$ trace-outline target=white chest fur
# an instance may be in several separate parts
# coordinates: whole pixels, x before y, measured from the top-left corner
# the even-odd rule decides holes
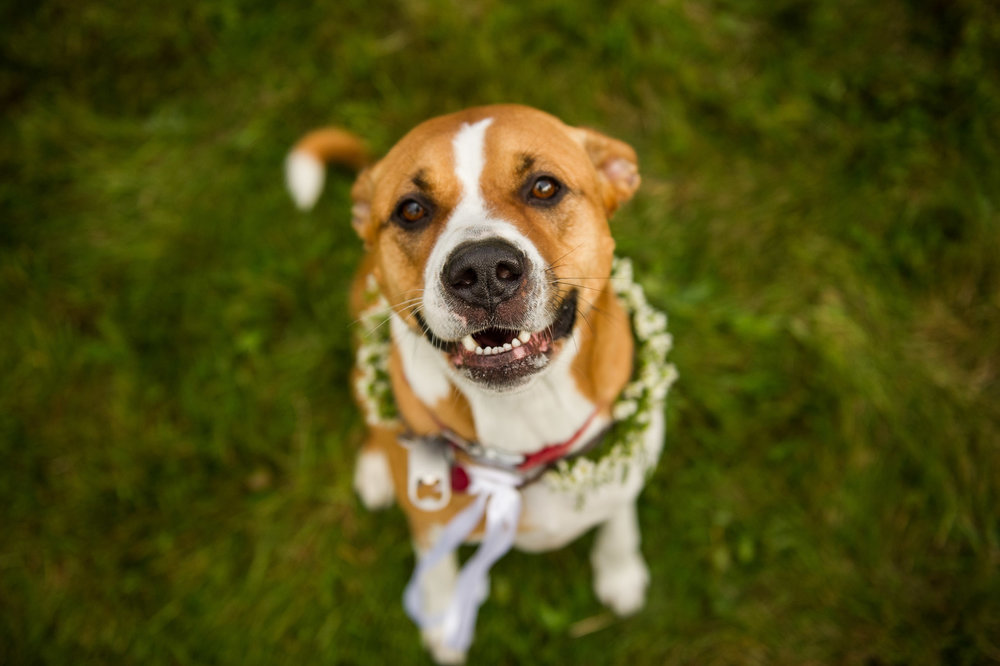
[[[571,374],[571,365],[577,349],[576,333],[555,360],[526,388],[510,393],[488,391],[466,380],[452,370],[441,353],[394,315],[392,322],[392,330],[407,381],[419,399],[430,407],[449,397],[449,386],[455,386],[468,400],[472,413],[478,441],[484,446],[514,453],[533,453],[547,446],[569,440],[594,412],[595,405],[580,393]],[[580,440],[584,441],[607,424],[606,420],[594,419]]]

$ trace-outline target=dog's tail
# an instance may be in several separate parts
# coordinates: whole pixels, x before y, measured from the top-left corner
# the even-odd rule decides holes
[[[329,127],[315,130],[305,135],[295,144],[285,160],[285,170],[286,184],[291,195],[297,206],[302,210],[308,210],[312,208],[320,195],[324,186],[326,164],[334,163],[360,170],[369,163],[368,151],[364,142],[354,134],[338,128]]]

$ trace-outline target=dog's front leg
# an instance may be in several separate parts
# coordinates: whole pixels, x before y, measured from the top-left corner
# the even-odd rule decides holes
[[[354,487],[364,506],[370,510],[382,509],[392,505],[395,495],[393,480],[386,446],[395,446],[396,432],[386,428],[372,427],[356,461],[354,475]]]
[[[448,608],[453,596],[457,580],[457,555],[453,552],[446,555],[424,575],[420,585],[421,603],[424,617],[435,618],[442,616]],[[440,664],[461,664],[465,662],[466,653],[452,648],[446,645],[442,626],[438,626],[422,629],[422,639],[433,659]],[[424,556],[429,549],[416,545],[415,549],[418,560]]]
[[[591,560],[594,571],[594,589],[599,599],[619,615],[629,615],[641,609],[645,602],[645,595],[650,575],[640,552],[640,533],[637,520],[635,501],[625,504],[608,520],[600,526],[591,555]]]

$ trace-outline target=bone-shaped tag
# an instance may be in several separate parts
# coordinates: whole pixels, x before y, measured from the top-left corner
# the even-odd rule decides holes
[[[408,450],[408,476],[407,489],[410,502],[420,510],[429,512],[441,510],[450,502],[451,494],[450,465],[444,450],[445,444],[437,439],[400,437],[400,443]]]

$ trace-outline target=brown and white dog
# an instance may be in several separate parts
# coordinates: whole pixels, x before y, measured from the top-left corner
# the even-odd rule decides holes
[[[502,105],[475,108],[426,121],[411,131],[380,160],[363,169],[352,188],[353,224],[368,251],[355,282],[352,304],[356,314],[369,305],[364,295],[372,278],[391,309],[390,378],[400,423],[371,426],[356,466],[354,487],[370,509],[399,501],[408,518],[418,557],[426,557],[448,525],[477,499],[467,487],[469,474],[495,466],[519,476],[513,485],[520,511],[512,537],[515,547],[531,552],[557,548],[599,525],[592,555],[595,594],[619,615],[631,614],[643,606],[649,573],[640,552],[635,503],[648,470],[634,469],[620,482],[594,490],[582,501],[537,477],[554,462],[594,445],[612,421],[611,406],[631,376],[634,344],[630,321],[609,281],[615,245],[607,218],[634,194],[640,182],[635,152],[626,144],[589,129],[570,127],[551,115],[524,106]],[[300,207],[310,208],[322,187],[324,162],[365,163],[363,145],[354,137],[336,130],[319,130],[301,139],[285,162],[289,186]],[[430,564],[416,585],[418,615],[432,619],[445,613],[460,583],[455,552],[451,551]],[[461,662],[467,646],[448,640],[448,628],[432,621],[422,623],[424,639],[433,656],[441,662]],[[656,414],[643,439],[650,460],[656,461],[663,440],[662,414]],[[407,445],[415,438],[430,441],[445,434],[443,479],[432,447]],[[471,540],[482,539],[487,526],[479,519]]]

